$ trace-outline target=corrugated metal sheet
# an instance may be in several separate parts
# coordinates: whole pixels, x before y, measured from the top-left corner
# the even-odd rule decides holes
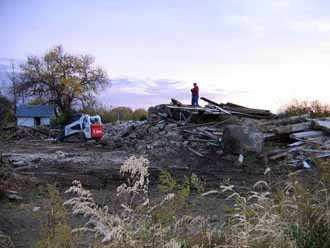
[[[16,117],[51,117],[54,112],[54,106],[52,105],[21,105],[17,107],[16,113]]]

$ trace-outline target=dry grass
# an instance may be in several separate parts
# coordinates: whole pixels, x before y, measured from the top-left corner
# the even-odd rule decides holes
[[[177,202],[182,200],[188,194],[191,186],[185,183],[179,186],[169,174],[163,173],[162,178],[165,183],[161,189],[166,189],[167,193],[163,200],[152,205],[148,199],[148,161],[143,158],[131,157],[122,167],[121,172],[127,176],[127,183],[117,188],[119,196],[127,194],[122,205],[122,210],[118,213],[117,211],[98,207],[89,191],[85,190],[77,180],[67,192],[77,195],[65,203],[72,206],[74,214],[82,214],[89,219],[85,226],[73,231],[91,231],[101,238],[101,247],[158,247],[191,248],[250,247],[257,248],[272,247],[277,248],[312,247],[330,247],[330,238],[328,234],[330,230],[330,197],[328,177],[321,177],[318,185],[311,187],[300,182],[296,174],[290,174],[287,180],[275,183],[269,168],[265,171],[265,179],[254,184],[250,192],[242,194],[235,191],[234,185],[222,185],[219,190],[214,190],[201,194],[205,197],[212,197],[212,194],[225,194],[232,207],[227,207],[227,215],[225,223],[210,223],[208,216],[196,216],[177,214],[183,210],[177,207]],[[131,198],[138,199],[137,203]]]
[[[305,114],[310,114],[312,118],[313,117],[323,117],[330,116],[330,106],[317,100],[311,101],[303,101],[293,100],[292,102],[282,107],[283,108],[279,111],[289,116],[293,116]]]

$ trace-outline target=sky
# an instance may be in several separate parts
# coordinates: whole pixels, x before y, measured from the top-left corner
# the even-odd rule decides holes
[[[155,1],[111,0],[76,1],[55,0],[0,0],[0,77],[11,60],[22,62],[30,55],[41,55],[56,45],[62,45],[66,51],[78,54],[88,54],[95,57],[95,63],[106,70],[112,82],[112,86],[100,94],[99,100],[107,105],[116,106],[145,107],[161,103],[169,103],[171,96],[188,103],[190,100],[190,90],[193,82],[197,82],[200,88],[200,95],[221,102],[233,102],[251,107],[277,110],[294,99],[303,100],[319,100],[329,104],[330,44],[330,1],[326,0],[170,0]]]

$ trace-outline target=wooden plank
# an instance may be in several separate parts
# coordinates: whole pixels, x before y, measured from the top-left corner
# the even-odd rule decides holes
[[[310,117],[310,114],[307,114],[303,115],[295,116],[283,118],[275,120],[269,121],[264,122],[259,125],[261,126],[276,125],[280,125],[295,124],[299,122],[305,122],[308,117]]]
[[[290,151],[287,151],[274,155],[269,158],[271,160],[275,160],[288,156],[289,152]]]
[[[303,141],[299,141],[292,143],[287,146],[289,147],[294,147],[303,145],[305,142]]]
[[[173,105],[180,106],[186,106],[178,100],[177,100],[173,98],[171,98],[171,101]]]
[[[250,113],[248,108],[240,109],[236,108],[235,110],[227,109],[226,109],[224,104],[219,104],[211,100],[204,97],[201,97],[201,100],[203,100],[213,105],[218,109],[223,112],[229,115],[235,115],[243,117],[254,118],[260,119],[267,118],[272,118],[272,114],[270,112],[266,114],[264,112],[262,113],[258,112],[258,113],[252,111],[251,109]],[[238,111],[241,110],[243,111]]]
[[[250,108],[235,104],[231,103],[227,103],[225,104],[221,104],[221,107],[229,111],[233,111],[242,113],[258,115],[271,116],[272,116],[272,113],[268,110],[258,109]]]
[[[194,154],[200,157],[204,157],[205,156],[192,148],[188,146],[186,146],[188,150],[192,152]]]
[[[231,112],[226,110],[221,107],[221,105],[211,100],[204,97],[201,97],[201,100],[203,100],[217,107],[217,109],[229,115],[231,115]]]
[[[305,148],[301,148],[300,150],[305,152],[316,153],[330,153],[330,151],[328,150],[313,149]]]
[[[278,134],[279,135],[284,134],[288,134],[296,132],[303,131],[310,129],[311,125],[311,122],[306,122],[302,123],[295,124],[279,127],[274,129],[274,133]]]
[[[179,127],[176,129],[187,129],[199,127],[213,125],[219,123],[217,122],[211,122],[207,123],[197,124],[192,124],[188,126],[185,126]]]
[[[210,132],[209,132],[204,129],[200,127],[196,129],[206,136],[212,139],[217,140],[219,139],[219,137]]]
[[[324,136],[324,133],[321,131],[305,131],[307,132],[302,132],[294,133],[290,134],[290,138],[293,139],[294,139],[298,140],[311,138]]]
[[[254,112],[256,114],[271,114],[270,110],[259,109],[251,108],[240,105],[239,105],[232,103],[228,102],[228,103],[221,105],[225,108],[232,108],[241,109],[243,111],[248,111],[250,113]]]
[[[192,107],[180,106],[182,107],[178,106],[174,106],[168,105],[166,107],[171,109],[175,109],[190,110],[197,110],[206,111],[206,108],[198,107]]]
[[[273,133],[264,133],[264,139],[268,140],[273,138],[277,136]]]
[[[191,138],[189,139],[188,140],[188,141],[195,142],[209,142],[214,140],[204,139]]]
[[[269,119],[273,118],[273,116],[267,115],[261,115],[253,114],[245,113],[234,111],[230,111],[232,115],[236,115],[241,117],[245,117],[259,119]]]
[[[313,129],[321,130],[325,132],[330,134],[330,121],[314,120],[312,120],[312,125]]]

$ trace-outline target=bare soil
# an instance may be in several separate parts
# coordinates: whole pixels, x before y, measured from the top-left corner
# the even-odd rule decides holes
[[[280,178],[287,174],[288,168],[281,165],[266,165],[264,160],[252,156],[246,158],[244,166],[237,165],[236,158],[230,156],[222,157],[213,152],[202,158],[197,157],[185,150],[168,149],[165,153],[150,151],[136,154],[135,151],[113,150],[94,143],[53,143],[49,141],[35,140],[6,141],[2,140],[0,144],[0,153],[9,159],[19,175],[30,179],[30,183],[19,188],[19,193],[25,200],[12,202],[5,198],[0,198],[0,229],[10,236],[17,247],[30,247],[39,239],[39,220],[33,211],[33,207],[41,207],[40,211],[44,211],[42,207],[48,200],[44,185],[48,183],[56,185],[64,200],[68,197],[63,192],[70,186],[72,181],[76,179],[80,180],[84,186],[92,191],[98,203],[102,205],[106,204],[115,208],[119,206],[115,195],[116,187],[122,183],[123,179],[119,172],[119,168],[126,159],[133,154],[146,156],[150,161],[151,182],[150,187],[151,200],[156,200],[162,196],[157,187],[159,172],[164,169],[170,171],[180,182],[185,175],[194,173],[211,189],[216,188],[225,181],[237,186],[240,191],[248,190],[253,183],[264,178],[263,172],[267,166],[273,166],[274,175]],[[224,196],[207,198],[208,203],[203,210],[210,215],[215,216],[219,222],[223,222],[223,207],[225,203]],[[76,226],[84,222],[81,218],[72,218],[72,225]],[[201,211],[201,205],[196,204],[193,211]],[[191,202],[195,202],[192,196]]]

